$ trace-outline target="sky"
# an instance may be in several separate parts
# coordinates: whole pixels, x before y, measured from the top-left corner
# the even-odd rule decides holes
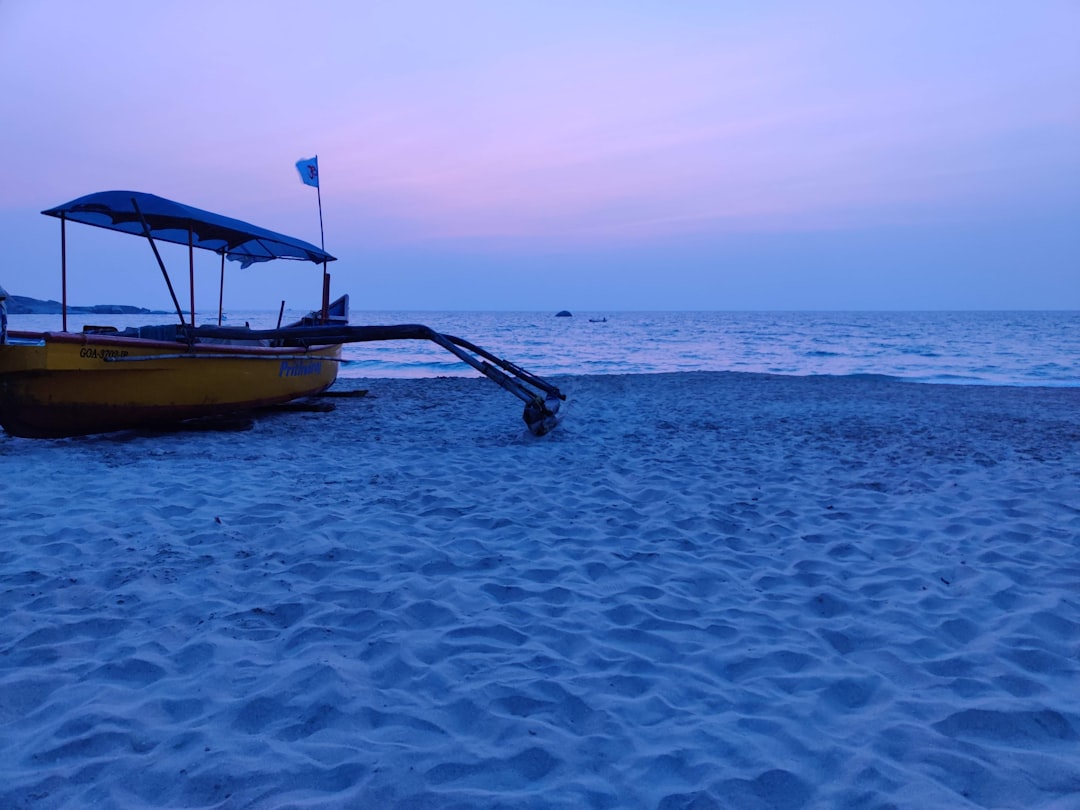
[[[61,297],[59,221],[39,212],[97,190],[142,190],[320,244],[318,194],[300,181],[295,162],[318,154],[324,227],[334,294],[349,292],[354,310],[857,310],[1080,309],[1080,1],[916,0],[901,3],[829,2],[402,0],[398,2],[145,0],[0,0],[0,238],[5,246],[0,283],[9,293],[56,299]],[[119,303],[171,309],[169,295],[146,240],[72,224],[67,228],[68,300],[72,304]],[[321,268],[306,263],[276,262],[226,272],[226,306],[240,309],[313,308],[321,297]],[[219,259],[206,252],[196,257],[197,308],[217,309]],[[187,301],[187,251],[163,249],[181,300]]]

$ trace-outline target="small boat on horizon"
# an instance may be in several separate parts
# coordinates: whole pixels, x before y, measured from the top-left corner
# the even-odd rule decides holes
[[[330,302],[328,264],[336,258],[310,243],[237,220],[142,192],[107,191],[91,194],[42,212],[61,221],[62,331],[9,331],[0,291],[0,424],[9,435],[34,438],[71,436],[153,426],[271,406],[319,394],[336,382],[343,343],[421,338],[435,342],[525,402],[525,423],[533,435],[543,435],[556,426],[559,402],[566,398],[554,385],[462,339],[438,333],[424,325],[350,326],[347,294]],[[125,328],[85,325],[80,332],[68,332],[66,229],[68,220],[147,238],[172,298],[180,323]],[[293,323],[268,330],[253,330],[246,326],[224,326],[220,293],[217,325],[195,324],[194,248],[220,254],[222,291],[226,259],[248,265],[277,259],[296,260],[323,266],[322,307]],[[155,241],[187,245],[189,254],[190,311],[185,315]]]

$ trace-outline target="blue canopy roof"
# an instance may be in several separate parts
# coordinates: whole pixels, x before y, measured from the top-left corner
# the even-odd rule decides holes
[[[147,193],[128,191],[105,191],[91,194],[42,212],[46,215],[60,217],[94,226],[142,236],[146,235],[143,219],[154,239],[185,245],[189,245],[189,233],[192,246],[226,254],[228,259],[241,262],[244,268],[253,263],[280,258],[308,261],[319,263],[334,261],[335,257],[307,242],[252,225],[248,223],[175,202]]]

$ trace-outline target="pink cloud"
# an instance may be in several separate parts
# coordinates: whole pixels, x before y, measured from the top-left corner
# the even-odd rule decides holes
[[[869,82],[847,71],[855,66],[829,55],[837,44],[829,34],[801,38],[788,33],[734,48],[684,52],[664,44],[608,45],[598,57],[594,42],[578,51],[564,46],[556,63],[530,52],[501,65],[496,78],[461,71],[448,94],[407,105],[397,87],[341,120],[331,142],[350,193],[400,219],[412,239],[499,236],[581,238],[585,234],[636,234],[699,228],[745,227],[756,218],[769,227],[807,226],[817,221],[898,215],[905,205],[912,217],[924,203],[954,204],[1008,193],[1014,175],[1000,171],[1003,141],[1028,128],[1058,123],[1075,130],[1080,116],[1060,95],[1034,93],[1033,76],[1021,72],[989,87],[979,74],[894,76]]]
[[[1018,177],[1044,177],[1055,163],[1076,169],[1076,158],[1050,148],[1080,131],[1075,88],[1080,68],[1062,30],[1076,12],[970,17],[958,11],[838,9],[762,12],[737,20],[716,12],[684,17],[578,16],[570,28],[557,13],[522,17],[482,4],[457,13],[434,10],[420,18],[328,4],[309,21],[324,36],[319,47],[297,47],[296,16],[275,5],[249,25],[250,43],[197,24],[175,8],[132,21],[80,7],[69,9],[47,41],[10,42],[9,57],[41,70],[44,83],[13,87],[7,97],[15,112],[6,137],[29,146],[47,204],[95,188],[131,186],[286,220],[309,205],[288,168],[296,158],[320,152],[331,204],[352,212],[376,211],[385,226],[374,238],[443,239],[492,236],[531,239],[601,239],[719,229],[810,227],[819,222],[920,216],[927,205],[954,206],[1012,194]],[[1058,129],[1057,140],[1020,159],[1009,146],[1015,139]],[[85,74],[74,77],[53,64],[67,53]],[[2,185],[0,203],[26,199],[16,184]],[[247,19],[242,7],[223,9],[223,27]],[[137,43],[124,50],[109,44],[121,40]]]

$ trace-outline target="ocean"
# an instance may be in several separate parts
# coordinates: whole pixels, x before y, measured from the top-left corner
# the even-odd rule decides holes
[[[569,317],[556,317],[555,312],[515,312],[353,311],[350,318],[354,324],[420,323],[465,339],[542,376],[707,371],[753,372],[786,375],[883,375],[921,383],[986,384],[1017,386],[1080,386],[1080,311],[846,312],[575,312]],[[341,377],[396,377],[473,376],[476,372],[436,345],[420,341],[349,344],[344,349]],[[149,322],[147,316],[69,316],[69,328],[80,329],[85,319],[97,324],[124,326]],[[249,323],[254,329],[274,326],[277,311],[229,312],[227,324]],[[58,329],[60,316],[10,316],[11,329]],[[202,322],[216,321],[216,313],[202,315]],[[285,311],[286,323],[302,313]]]

